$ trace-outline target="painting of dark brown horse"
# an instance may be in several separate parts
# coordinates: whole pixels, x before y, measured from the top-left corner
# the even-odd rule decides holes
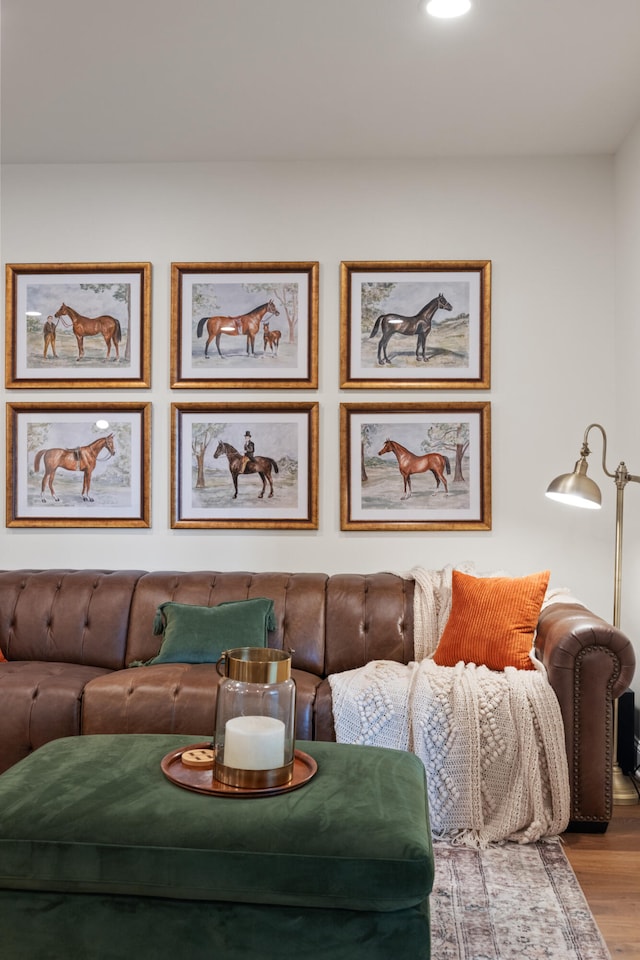
[[[48,484],[53,501],[59,501],[53,486],[53,481],[58,468],[74,471],[82,471],[84,475],[82,490],[82,500],[90,502],[94,502],[90,494],[91,477],[97,463],[100,452],[106,448],[110,457],[115,456],[115,447],[112,433],[97,439],[88,445],[72,448],[53,448],[41,449],[36,453],[34,461],[34,473],[39,471],[41,459],[44,463],[44,474],[41,486],[41,501],[46,503],[45,488]]]
[[[401,500],[409,499],[412,495],[411,482],[411,475],[424,472],[431,471],[436,481],[436,489],[433,494],[437,493],[441,482],[445,491],[448,495],[448,485],[444,473],[451,474],[450,462],[447,456],[437,453],[431,453],[420,456],[413,453],[396,441],[387,439],[379,452],[379,456],[392,452],[397,458],[398,466],[404,482],[404,493]]]
[[[115,355],[115,360],[119,360],[119,346],[122,336],[120,323],[118,319],[108,315],[91,318],[82,315],[69,306],[63,303],[55,314],[55,318],[68,317],[71,321],[71,325],[78,344],[79,360],[84,357],[84,336],[103,335],[107,350],[105,357],[109,358],[113,344]],[[63,319],[63,324],[67,325]]]
[[[392,313],[379,315],[369,336],[369,340],[377,335],[380,328],[381,335],[377,350],[377,360],[380,365],[392,363],[387,354],[387,346],[391,337],[395,334],[401,334],[405,336],[417,336],[415,360],[426,362],[426,339],[431,330],[433,317],[439,308],[450,311],[452,307],[442,293],[430,301],[415,316],[405,316]]]
[[[229,336],[246,336],[246,353],[255,354],[255,339],[258,333],[261,321],[268,313],[279,317],[279,313],[272,299],[245,314],[237,316],[216,316],[204,317],[199,320],[197,327],[197,337],[200,338],[206,325],[208,337],[205,345],[204,356],[208,358],[208,348],[214,338],[219,356],[223,357],[220,347],[220,338],[223,333]]]
[[[273,471],[276,475],[279,471],[276,461],[269,457],[254,455],[252,459],[248,460],[242,470],[243,455],[229,443],[219,441],[217,449],[213,455],[216,459],[221,456],[226,455],[234,487],[234,500],[238,495],[238,475],[258,474],[262,481],[262,489],[257,498],[263,499],[267,483],[270,488],[269,498],[273,498],[274,492],[273,483],[271,477]]]

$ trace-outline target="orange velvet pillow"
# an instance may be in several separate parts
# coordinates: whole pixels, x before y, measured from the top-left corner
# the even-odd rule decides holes
[[[6,658],[4,656],[2,652],[2,650],[0,650],[0,662],[6,662]]]
[[[471,662],[499,672],[509,665],[521,669],[534,669],[529,654],[550,575],[549,570],[521,578],[497,577],[482,578],[470,576],[454,570],[452,574],[452,599],[451,612],[433,658],[437,665],[454,666],[460,661]]]

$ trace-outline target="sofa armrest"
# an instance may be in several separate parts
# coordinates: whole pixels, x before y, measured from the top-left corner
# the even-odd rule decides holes
[[[558,698],[564,722],[571,795],[571,821],[576,826],[587,823],[605,828],[612,815],[612,766],[615,749],[613,741],[613,700],[626,690],[632,679],[635,667],[635,657],[632,645],[626,635],[578,603],[553,602],[541,612],[535,644],[536,654],[546,668],[549,680]]]

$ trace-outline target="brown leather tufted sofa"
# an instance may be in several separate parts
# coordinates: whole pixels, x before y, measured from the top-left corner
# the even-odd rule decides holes
[[[153,658],[161,640],[151,632],[156,607],[165,600],[208,605],[254,597],[273,598],[277,625],[268,642],[273,647],[291,650],[297,690],[297,735],[299,739],[334,740],[329,675],[381,659],[409,662],[413,656],[413,583],[388,573],[369,574],[274,573],[71,570],[0,570],[0,648],[9,662],[0,664],[0,772],[49,740],[71,735],[111,733],[174,733],[201,736],[213,731],[218,677],[213,664],[164,664],[128,669],[129,662]],[[624,634],[578,604],[553,603],[542,613],[535,646],[560,702],[565,725],[572,800],[572,824],[581,829],[604,829],[611,816],[612,700],[628,687],[636,667],[632,645]]]

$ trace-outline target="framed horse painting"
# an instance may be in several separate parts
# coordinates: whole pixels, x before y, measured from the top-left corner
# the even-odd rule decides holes
[[[490,387],[490,339],[491,261],[422,261],[388,262],[369,261],[341,263],[341,388],[483,388]]]
[[[424,404],[341,404],[341,530],[439,531],[444,530],[478,531],[491,529],[490,421],[490,402],[453,402]]]
[[[171,289],[172,342],[171,351],[171,388],[318,388],[318,292],[319,266],[317,262],[295,263],[268,263],[173,263]]]
[[[318,529],[318,404],[314,402],[293,403],[274,402],[257,404],[172,404],[172,499],[171,526],[175,528],[255,528]]]
[[[150,438],[151,404],[134,402],[93,405],[79,403],[7,404],[7,462],[6,513],[7,527],[150,527]]]
[[[6,345],[5,376],[7,388],[147,388],[151,381],[150,319],[151,307],[151,265],[147,263],[73,263],[69,264],[7,264],[6,269]]]

